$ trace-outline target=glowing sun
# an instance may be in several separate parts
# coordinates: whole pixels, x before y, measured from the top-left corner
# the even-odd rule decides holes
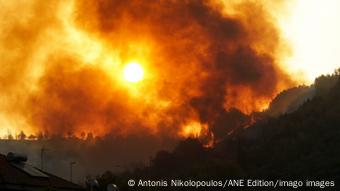
[[[143,69],[140,64],[139,64],[135,62],[129,62],[124,68],[123,75],[124,73],[124,79],[129,82],[138,82],[142,80],[144,75],[144,73]]]

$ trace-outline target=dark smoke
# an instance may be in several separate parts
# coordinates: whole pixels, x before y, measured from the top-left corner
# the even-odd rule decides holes
[[[99,38],[108,46],[114,48],[120,47],[123,60],[134,54],[134,50],[128,47],[129,43],[143,39],[147,39],[155,44],[149,66],[155,73],[157,77],[152,88],[156,93],[156,99],[169,100],[171,105],[157,114],[160,118],[164,115],[172,119],[167,121],[158,120],[153,125],[157,127],[163,124],[170,127],[179,125],[193,114],[184,113],[193,113],[198,115],[201,122],[212,123],[219,114],[234,107],[245,113],[261,109],[263,102],[271,99],[280,88],[279,84],[287,86],[291,83],[286,75],[280,70],[276,56],[280,46],[279,35],[270,17],[260,5],[249,3],[235,7],[224,7],[220,4],[203,1],[153,1],[155,2],[103,0],[104,1],[77,1],[75,12],[78,27],[86,32]],[[149,116],[154,107],[146,106],[138,113],[134,112],[135,103],[131,103],[126,92],[109,79],[108,74],[100,69],[85,67],[71,60],[58,60],[49,67],[40,81],[40,91],[38,95],[33,95],[32,116],[33,125],[63,134],[85,128],[87,132],[97,130],[87,126],[92,123],[95,128],[104,129],[114,129],[118,132],[131,126],[142,126],[143,116]],[[238,14],[230,15],[222,10],[235,9]]]
[[[81,166],[94,166],[102,160],[103,169],[117,156],[123,153],[124,157],[118,157],[117,161],[145,158],[154,151],[160,149],[156,146],[169,148],[174,139],[178,139],[178,132],[183,125],[192,120],[209,125],[210,131],[218,138],[249,121],[247,114],[263,109],[278,92],[294,84],[280,67],[280,57],[283,49],[280,34],[275,25],[275,21],[260,3],[254,1],[223,5],[216,1],[190,0],[159,0],[155,1],[121,0],[75,0],[71,16],[65,13],[71,3],[34,4],[29,6],[32,10],[10,23],[7,32],[1,31],[1,39],[9,38],[1,43],[1,52],[5,55],[17,55],[4,60],[9,65],[1,69],[0,84],[8,93],[1,93],[1,98],[6,98],[10,104],[0,105],[2,110],[21,115],[25,124],[45,138],[53,138],[68,137],[71,141],[74,137],[85,139],[91,135],[105,137],[103,142],[97,141],[94,146],[83,147],[75,145],[76,149],[66,150],[68,143],[62,146],[50,146],[56,148],[55,153],[64,152],[72,160],[77,158]],[[125,84],[119,80],[122,71],[103,67],[100,58],[90,63],[85,63],[86,47],[69,45],[81,40],[67,36],[70,25],[71,29],[100,44],[105,51],[100,53],[109,56],[111,52],[116,52],[122,66],[130,60],[146,57],[143,65],[147,74],[152,77],[146,78],[137,89],[136,97]],[[26,126],[16,127],[25,130]],[[13,50],[10,54],[4,50]],[[141,144],[146,147],[138,149]],[[74,46],[80,49],[73,50]]]

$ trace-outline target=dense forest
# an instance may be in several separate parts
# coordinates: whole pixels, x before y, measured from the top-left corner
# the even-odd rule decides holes
[[[292,179],[296,178],[305,179],[315,179],[340,180],[340,79],[340,74],[338,69],[334,74],[317,78],[312,86],[303,86],[284,91],[275,99],[268,110],[256,115],[261,116],[257,122],[249,127],[237,128],[227,135],[227,131],[213,147],[204,147],[200,139],[188,139],[180,142],[173,151],[159,151],[150,161],[149,165],[140,167],[118,174],[114,174],[108,171],[97,177],[99,183],[105,191],[107,183],[115,183],[123,190],[129,190],[127,183],[130,178],[157,179],[177,178],[190,179],[210,179],[246,177]],[[243,115],[233,111],[239,116],[244,119]],[[285,105],[284,109],[274,108]]]

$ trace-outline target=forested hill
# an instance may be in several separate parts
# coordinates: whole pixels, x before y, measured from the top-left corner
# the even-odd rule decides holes
[[[316,93],[313,99],[307,101],[293,113],[281,115],[277,118],[272,118],[267,121],[255,125],[249,129],[240,132],[240,142],[245,141],[241,145],[243,153],[242,163],[244,168],[248,169],[250,174],[255,175],[285,176],[289,177],[293,176],[302,177],[335,177],[339,178],[340,174],[340,83],[338,73],[331,76],[320,76],[315,82]],[[249,141],[249,137],[254,138]]]
[[[276,178],[292,180],[301,179],[336,180],[338,188],[340,181],[340,87],[339,72],[333,75],[319,77],[314,83],[315,92],[314,96],[306,101],[297,109],[293,112],[282,114],[276,117],[271,117],[256,123],[252,126],[245,129],[238,129],[231,135],[225,137],[212,148],[206,148],[196,139],[189,139],[181,141],[173,151],[160,151],[150,160],[150,165],[117,175],[107,172],[97,179],[103,185],[112,181],[125,190],[131,189],[125,184],[129,178],[143,178],[164,179],[174,177],[188,179],[206,179],[239,177],[258,178]]]

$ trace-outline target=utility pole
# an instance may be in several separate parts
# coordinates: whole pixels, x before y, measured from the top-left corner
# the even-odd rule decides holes
[[[44,164],[44,158],[43,157],[45,150],[44,145],[41,149],[41,170],[43,170]]]
[[[77,163],[73,161],[74,162],[70,162],[70,182],[72,182],[73,170],[73,165],[74,165]]]

